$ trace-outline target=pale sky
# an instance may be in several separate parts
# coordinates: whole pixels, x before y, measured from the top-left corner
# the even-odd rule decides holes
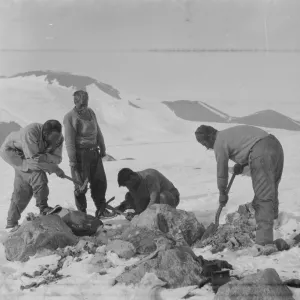
[[[266,46],[270,48],[300,48],[300,0],[160,0],[24,0],[0,0],[0,49],[67,49],[80,50],[117,49],[182,48],[261,48]]]

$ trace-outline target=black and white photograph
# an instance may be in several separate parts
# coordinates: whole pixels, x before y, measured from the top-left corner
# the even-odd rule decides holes
[[[0,300],[201,300],[255,300],[259,299],[300,300],[300,0],[0,0]]]

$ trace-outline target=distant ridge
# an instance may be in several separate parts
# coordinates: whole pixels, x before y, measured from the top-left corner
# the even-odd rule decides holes
[[[176,115],[179,119],[195,122],[208,122],[236,124],[244,124],[262,127],[288,130],[295,131],[300,131],[300,122],[273,110],[263,110],[247,116],[239,117],[230,116],[207,103],[202,101],[179,100],[175,101],[163,101],[161,105],[164,105]],[[6,80],[10,78],[20,78],[34,76],[43,78],[48,84],[52,84],[55,82],[61,86],[77,89],[81,89],[85,90],[89,85],[93,84],[103,92],[118,100],[125,100],[132,107],[147,113],[147,109],[142,106],[135,104],[133,99],[127,99],[123,97],[117,89],[110,85],[99,81],[91,77],[87,76],[77,75],[66,72],[60,72],[48,70],[42,71],[32,71],[21,73],[19,73],[9,77],[1,76]]]
[[[163,102],[167,107],[173,111],[176,116],[187,121],[208,122],[224,123],[243,124],[256,126],[269,128],[282,129],[294,131],[300,131],[300,122],[293,119],[284,115],[273,110],[264,110],[247,116],[241,117],[234,117],[220,111],[202,101],[176,100],[178,101],[165,101]]]
[[[85,90],[88,85],[94,84],[101,90],[116,99],[121,99],[120,96],[119,91],[114,88],[110,85],[100,82],[97,80],[88,76],[76,75],[66,72],[57,72],[48,70],[46,71],[31,71],[22,73],[18,73],[12,76],[8,77],[9,78],[21,77],[34,76],[38,77],[45,76],[47,82],[51,84],[56,80],[61,86],[68,87],[73,87],[78,90],[81,89]]]

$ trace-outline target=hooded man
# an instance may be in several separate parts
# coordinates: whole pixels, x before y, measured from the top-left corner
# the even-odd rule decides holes
[[[116,208],[123,212],[128,209],[132,209],[136,212],[133,214],[140,214],[150,206],[157,203],[162,204],[167,204],[175,208],[178,206],[180,199],[180,194],[171,181],[170,181],[162,174],[158,171],[154,169],[146,169],[138,172],[134,172],[134,171],[128,168],[124,168],[119,171],[118,176],[118,183],[120,187],[122,186],[126,187],[130,191],[125,194],[125,200]]]
[[[245,166],[249,165],[251,173],[252,183],[255,196],[252,203],[255,210],[255,217],[257,226],[256,233],[256,244],[263,246],[268,245],[273,243],[273,221],[278,218],[278,188],[282,174],[284,162],[284,155],[282,146],[276,137],[257,127],[244,125],[236,126],[220,131],[210,126],[202,125],[195,132],[197,141],[207,148],[214,150],[217,163],[217,182],[220,195],[219,200],[220,204],[225,206],[228,200],[228,196],[226,192],[228,181],[228,161],[230,159],[236,163],[233,170],[236,175],[241,174]]]
[[[33,195],[36,199],[36,205],[40,210],[40,214],[45,214],[53,209],[47,205],[49,192],[47,174],[55,173],[59,177],[64,177],[64,172],[58,166],[62,160],[62,148],[64,139],[61,132],[63,128],[58,120],[48,120],[43,124],[33,123],[15,132],[10,133],[6,138],[1,147],[0,152],[0,156],[9,164],[13,167],[15,171],[14,188],[8,213],[6,229],[12,229],[17,227],[22,213],[25,209]]]
[[[65,129],[65,136],[67,153],[68,153],[72,177],[77,180],[83,183],[87,177],[89,179],[91,191],[91,196],[96,207],[95,216],[99,218],[106,218],[115,216],[106,209],[106,199],[107,181],[102,159],[106,154],[106,149],[104,139],[95,114],[93,110],[88,107],[88,101],[89,99],[87,91],[80,90],[73,93],[75,107],[69,112],[65,116],[63,121]],[[76,184],[74,193],[76,206],[78,210],[86,213],[87,206],[86,191],[79,192],[79,188]]]

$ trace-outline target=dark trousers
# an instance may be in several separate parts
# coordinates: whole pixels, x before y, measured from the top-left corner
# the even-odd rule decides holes
[[[31,171],[25,172],[15,169],[14,190],[12,195],[11,202],[8,213],[7,221],[7,225],[13,226],[18,224],[19,219],[20,220],[22,212],[26,209],[33,195],[36,200],[36,206],[42,209],[48,206],[47,202],[49,194],[48,181],[46,173],[43,171]]]
[[[278,189],[283,170],[284,162],[284,156],[283,149],[277,138],[272,135],[270,135],[256,143],[250,153],[249,162],[254,193],[253,206],[255,210],[255,217],[257,226],[256,233],[256,243],[262,245],[270,244],[273,243],[273,220],[278,218],[278,208],[279,204],[278,197]]]
[[[99,152],[97,149],[93,150],[85,149],[77,149],[76,153],[78,165],[78,169],[82,182],[87,178],[88,178],[90,185],[91,192],[91,196],[96,207],[96,209],[101,212],[105,211],[106,201],[105,197],[107,188],[107,181],[105,172],[102,160]],[[87,207],[87,203],[85,193],[78,193],[78,187],[76,184],[74,193],[76,206],[79,211],[85,211]],[[73,178],[76,178],[76,174],[72,168],[71,170]]]

